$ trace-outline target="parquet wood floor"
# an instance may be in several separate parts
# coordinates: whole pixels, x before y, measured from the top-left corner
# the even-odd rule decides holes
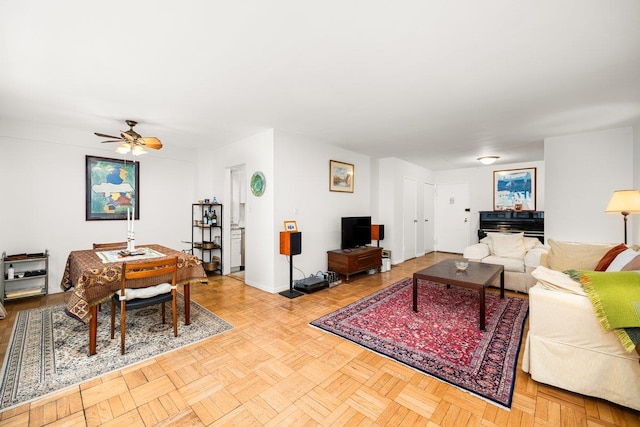
[[[291,300],[257,290],[234,278],[213,276],[207,285],[192,286],[192,298],[235,326],[234,330],[168,354],[95,379],[72,388],[0,413],[0,424],[4,426],[233,426],[520,426],[640,426],[640,413],[604,401],[575,394],[537,383],[518,368],[512,409],[507,411],[344,340],[308,326],[310,321],[393,283],[439,260],[457,255],[433,253],[393,267],[391,271],[373,275],[362,274],[353,277],[350,283]],[[44,298],[10,302],[6,306],[9,316],[0,323],[0,355],[4,356],[17,310],[62,302],[67,295],[55,294]]]

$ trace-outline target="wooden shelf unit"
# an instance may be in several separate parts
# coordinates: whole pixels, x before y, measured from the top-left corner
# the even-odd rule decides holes
[[[359,248],[328,251],[328,270],[344,275],[348,282],[351,275],[372,269],[378,269],[382,264],[382,248],[376,247],[361,247]]]

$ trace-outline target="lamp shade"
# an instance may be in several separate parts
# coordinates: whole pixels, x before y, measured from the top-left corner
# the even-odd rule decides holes
[[[605,212],[627,213],[640,212],[640,191],[634,190],[616,190],[613,194],[606,208]]]

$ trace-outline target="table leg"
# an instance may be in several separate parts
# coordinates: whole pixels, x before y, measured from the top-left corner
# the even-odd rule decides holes
[[[90,316],[89,327],[89,355],[96,355],[97,326],[97,320],[98,312],[97,305],[92,305],[89,309]]]
[[[485,330],[485,287],[483,286],[480,290],[480,318],[479,316],[480,322],[480,330]]]
[[[500,275],[500,298],[503,299],[504,299],[504,269],[503,269]]]
[[[413,296],[412,294],[413,300],[413,311],[416,312],[418,311],[417,304],[417,284],[418,280],[415,274],[414,273],[413,280]]]
[[[185,325],[189,325],[190,323],[190,284],[188,281],[184,286],[184,291],[185,313]]]

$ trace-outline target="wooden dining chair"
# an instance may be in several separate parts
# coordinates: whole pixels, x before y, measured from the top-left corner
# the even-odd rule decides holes
[[[161,314],[163,325],[165,321],[165,305],[166,301],[172,301],[172,313],[174,337],[178,337],[177,326],[177,257],[168,258],[143,262],[125,262],[122,266],[121,289],[115,293],[111,300],[111,339],[114,338],[116,304],[120,304],[120,320],[121,354],[125,353],[126,311],[158,304],[162,304]],[[153,284],[145,287],[127,288],[127,283],[138,279],[144,282],[154,283],[153,278],[162,276],[170,277],[170,283]]]
[[[112,249],[117,248],[124,247],[128,246],[126,242],[113,242],[111,243],[93,243],[93,250],[100,249]],[[98,306],[98,310],[102,312],[102,305],[101,302]]]
[[[110,249],[122,247],[126,247],[127,246],[127,242],[114,242],[110,243],[93,243],[93,248],[94,250],[99,249]]]

